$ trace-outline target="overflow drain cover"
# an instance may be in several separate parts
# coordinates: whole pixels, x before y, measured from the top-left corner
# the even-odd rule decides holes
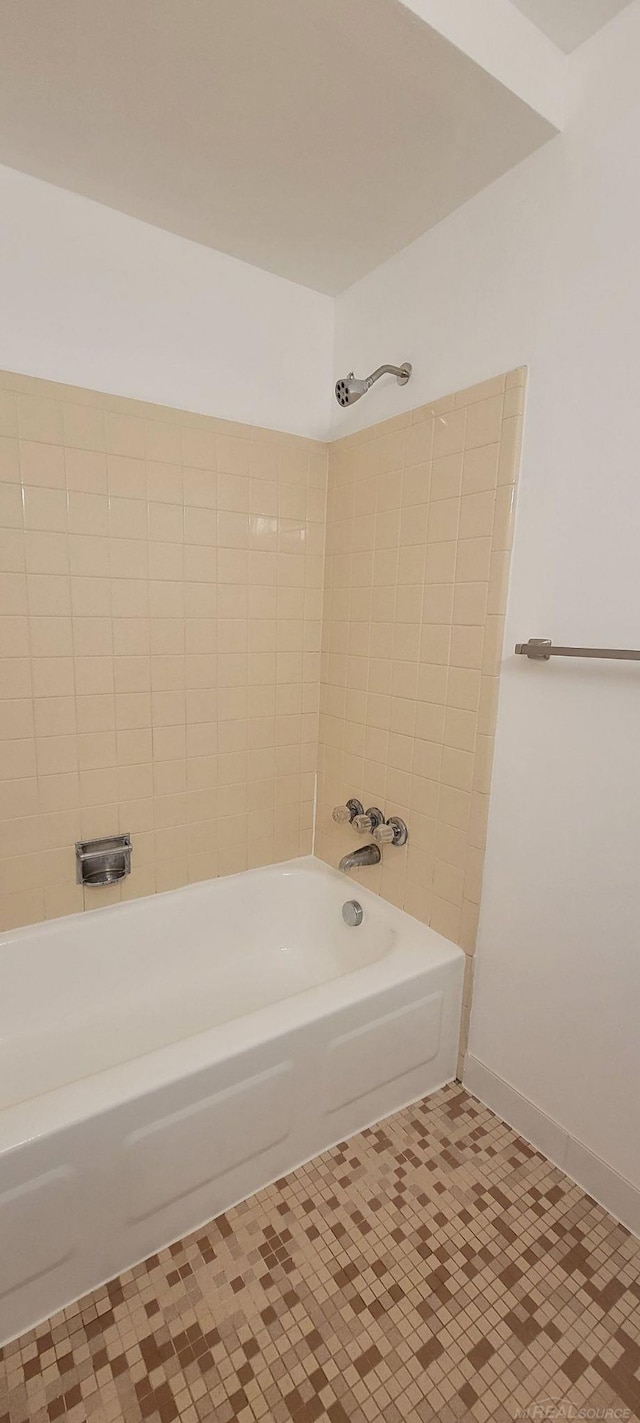
[[[355,900],[347,900],[342,907],[342,916],[345,924],[351,927],[357,927],[363,922],[363,910],[361,904]]]

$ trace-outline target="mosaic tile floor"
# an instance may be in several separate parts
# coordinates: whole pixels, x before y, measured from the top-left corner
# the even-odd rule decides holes
[[[437,1094],[333,1149],[0,1351],[0,1423],[47,1423],[58,1418],[80,1423],[222,1423],[272,1420],[276,1423],[364,1423],[534,1417],[637,1419],[640,1413],[640,1244],[568,1179],[455,1083]]]

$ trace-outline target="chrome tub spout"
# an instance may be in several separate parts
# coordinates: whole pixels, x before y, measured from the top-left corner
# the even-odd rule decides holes
[[[378,845],[372,843],[360,848],[343,856],[339,863],[339,871],[346,873],[352,869],[379,864],[381,857],[381,851]]]

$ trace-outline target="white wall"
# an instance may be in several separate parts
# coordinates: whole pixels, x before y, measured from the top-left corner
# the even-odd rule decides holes
[[[0,167],[0,366],[5,369],[324,439],[329,421],[333,299],[13,170]]]
[[[510,655],[515,641],[538,635],[571,644],[640,647],[640,199],[638,180],[640,121],[637,58],[640,48],[640,0],[572,58],[572,112],[565,133],[338,300],[335,371],[364,373],[383,361],[412,361],[416,375],[403,391],[390,381],[347,412],[335,412],[335,429],[344,432],[523,363],[530,366],[528,407],[503,673],[471,1048],[481,1061],[627,1178],[640,1185],[640,668],[635,665],[559,661],[537,666]]]

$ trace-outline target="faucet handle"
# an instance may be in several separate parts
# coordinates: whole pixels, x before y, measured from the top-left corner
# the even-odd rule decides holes
[[[376,827],[384,823],[384,817],[382,812],[376,807],[370,807],[366,813],[357,815],[353,820],[354,828],[360,833],[371,833],[375,831]]]
[[[408,830],[405,822],[398,817],[392,816],[385,822],[373,828],[373,839],[378,845],[391,844],[401,846],[407,843],[408,837]]]
[[[363,814],[363,806],[357,799],[349,799],[346,804],[334,807],[332,814],[332,819],[338,824],[344,824],[354,822],[357,817]]]

